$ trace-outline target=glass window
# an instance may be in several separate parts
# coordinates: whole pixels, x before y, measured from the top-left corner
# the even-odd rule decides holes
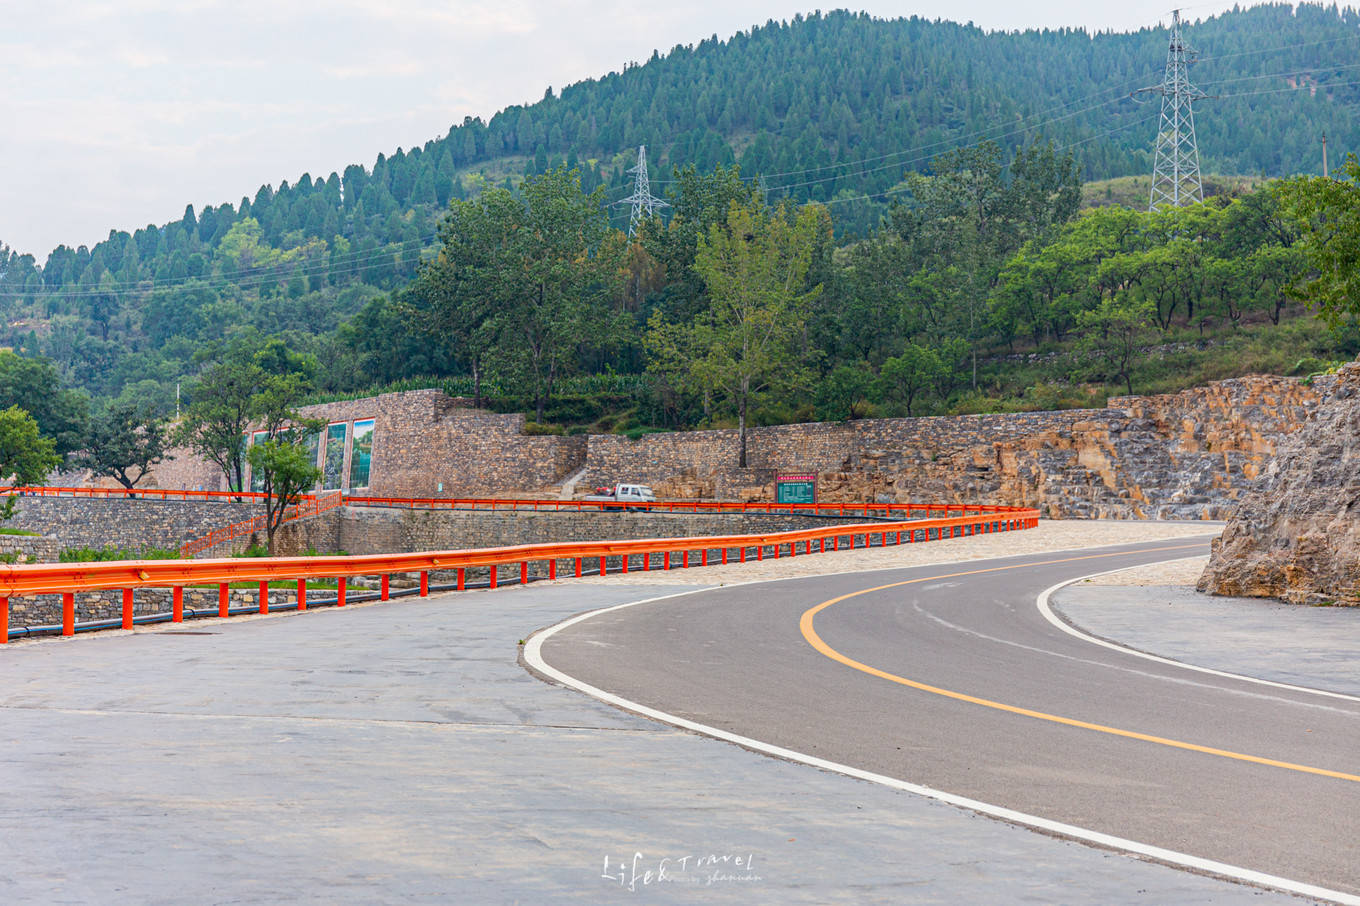
[[[322,464],[323,474],[323,490],[337,490],[341,488],[345,453],[345,443],[347,431],[347,423],[335,423],[328,426],[326,430]]]
[[[264,491],[264,483],[263,476],[255,474],[252,468],[250,482],[250,490],[258,493]],[[258,445],[268,438],[268,432],[264,431],[256,431],[251,436],[252,445]]]
[[[246,455],[250,440],[250,434],[242,433],[240,440],[240,445],[237,453],[236,464],[237,468],[233,472],[233,477],[230,482],[228,489],[230,491],[239,491],[244,490],[236,485],[234,474],[245,474],[246,466]]]
[[[368,488],[370,481],[370,468],[375,420],[370,419],[363,421],[355,421],[351,444],[351,457],[349,489]]]

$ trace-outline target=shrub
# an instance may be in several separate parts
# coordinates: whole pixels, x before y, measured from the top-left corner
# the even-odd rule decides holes
[[[148,547],[132,551],[107,546],[99,549],[87,547],[63,549],[58,556],[58,562],[67,563],[100,562],[124,560],[155,560],[176,559],[180,557],[178,550],[167,548]]]

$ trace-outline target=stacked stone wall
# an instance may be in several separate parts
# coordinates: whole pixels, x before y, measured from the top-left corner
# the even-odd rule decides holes
[[[176,548],[213,530],[254,517],[263,511],[260,504],[223,501],[196,501],[69,497],[20,497],[16,507],[16,515],[7,525],[40,533],[59,549],[87,547],[97,549],[111,547],[133,552],[148,548]]]
[[[472,408],[466,400],[451,398],[437,390],[418,390],[303,407],[299,411],[304,417],[352,426],[355,421],[374,420],[369,483],[363,487],[350,486],[350,440],[346,435],[342,487],[350,493],[387,497],[458,497],[503,495],[550,488],[583,465],[586,451],[586,437],[525,436],[523,414],[499,414]],[[150,487],[225,490],[225,479],[216,467],[206,465],[188,449],[173,449],[174,459],[155,468],[146,484]]]
[[[1317,390],[1291,378],[1253,377],[1216,383],[1177,394],[1113,398],[1105,409],[807,424],[759,428],[748,431],[748,469],[736,468],[738,434],[732,430],[646,435],[636,441],[616,436],[590,437],[585,481],[591,485],[630,481],[651,484],[662,497],[772,500],[777,473],[817,473],[820,499],[829,502],[959,502],[1034,506],[1050,517],[1224,519],[1264,468],[1279,441],[1306,420],[1317,403]]]
[[[342,507],[314,518],[284,525],[275,539],[279,554],[329,553],[342,551],[351,555],[392,553],[409,551],[470,549],[540,543],[754,534],[802,529],[823,525],[825,521],[802,516],[762,514],[692,514],[550,511],[449,511],[364,507]]]
[[[633,441],[619,435],[525,436],[523,416],[485,413],[431,389],[308,407],[305,415],[334,422],[375,419],[370,486],[350,491],[383,497],[539,496],[553,494],[568,475],[585,466],[581,489],[624,482],[650,483],[665,499],[773,500],[775,477],[782,472],[818,474],[820,499],[829,502],[957,502],[1036,506],[1052,517],[1166,518],[1225,518],[1273,454],[1278,441],[1304,422],[1317,402],[1317,390],[1294,379],[1258,376],[1215,383],[1177,394],[1115,398],[1103,409],[791,425],[750,429],[747,468],[737,468],[737,431],[728,430],[650,434]],[[157,472],[161,485],[173,473]],[[184,453],[172,468],[184,468]]]
[[[0,535],[0,557],[5,561],[12,560],[17,563],[38,562],[55,562],[58,558],[62,545],[54,539],[40,536],[8,535]]]

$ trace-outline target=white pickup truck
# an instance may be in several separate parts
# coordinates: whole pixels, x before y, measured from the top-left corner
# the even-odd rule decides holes
[[[618,504],[618,508],[630,511],[637,510],[650,510],[647,504],[656,502],[656,497],[650,487],[633,484],[619,484],[611,488],[596,488],[596,493],[582,498],[587,501],[595,501]],[[608,509],[614,507],[604,507]]]

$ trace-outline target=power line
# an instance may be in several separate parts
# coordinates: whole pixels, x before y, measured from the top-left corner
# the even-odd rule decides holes
[[[770,188],[788,191],[857,176],[865,176],[898,166],[908,166],[930,160],[934,149],[961,147],[971,139],[1005,139],[1108,106],[1127,97],[1124,86],[1103,89],[1020,118],[1019,124],[999,124],[978,129],[947,139],[856,160],[797,170],[746,177],[747,181],[821,173],[833,170],[849,171],[820,178],[776,185]],[[356,251],[308,263],[289,263],[248,269],[229,276],[186,277],[162,282],[151,278],[73,289],[39,289],[33,292],[0,291],[0,298],[84,298],[107,295],[121,296],[142,296],[154,291],[199,284],[215,288],[234,286],[247,289],[260,286],[282,277],[326,274],[348,275],[365,269],[370,263],[402,253],[397,243],[391,243],[367,252]],[[1221,60],[1353,40],[1360,34],[1319,41],[1298,43],[1202,59]],[[1267,75],[1221,80],[1211,85],[1355,68],[1358,64],[1329,67],[1316,67]],[[1144,117],[1134,122],[1059,146],[1059,150],[1076,147],[1128,129],[1145,121]],[[834,204],[891,197],[905,190],[897,189],[828,201]],[[1223,95],[1225,99],[1300,90],[1286,87]],[[1055,115],[1089,99],[1105,96],[1114,90],[1120,93],[1080,109]],[[431,235],[415,238],[424,253],[438,237]],[[649,214],[666,202],[651,196],[649,178],[645,195],[653,199],[653,209],[642,208]],[[1330,89],[1360,84],[1356,82],[1333,82],[1318,86]],[[672,185],[675,180],[661,180],[656,185]],[[639,166],[626,171],[641,176]],[[875,167],[865,166],[885,161],[894,162]],[[630,231],[637,226],[630,215]],[[633,203],[633,195],[620,201]]]
[[[1140,93],[1160,93],[1162,100],[1159,127],[1154,149],[1154,162],[1150,195],[1149,210],[1156,211],[1166,207],[1175,207],[1203,201],[1192,102],[1208,97],[1189,82],[1188,66],[1196,60],[1196,52],[1184,42],[1181,32],[1180,10],[1174,10],[1166,67],[1162,84],[1156,88],[1140,89]]]
[[[629,197],[619,200],[616,204],[631,204],[630,218],[627,233],[630,238],[634,237],[637,229],[644,220],[652,217],[657,209],[670,207],[667,202],[652,195],[650,191],[645,144],[638,147],[638,160],[636,165],[626,172],[636,174],[633,193]]]

